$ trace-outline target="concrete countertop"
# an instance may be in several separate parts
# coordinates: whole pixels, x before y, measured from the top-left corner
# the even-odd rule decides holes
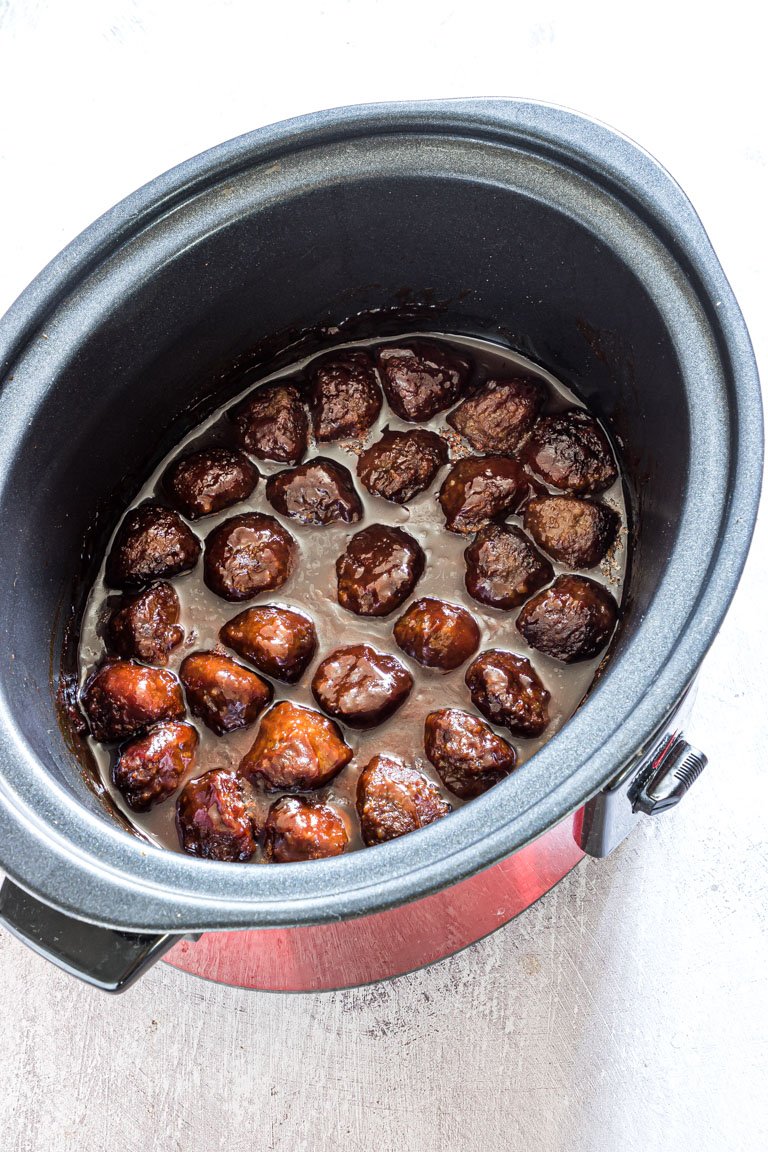
[[[767,839],[764,575],[768,552],[764,515],[741,588],[704,669],[690,738],[707,752],[711,765],[678,811],[649,820],[607,861],[586,861],[519,920],[449,961],[392,982],[345,993],[303,996],[260,994],[206,984],[159,964],[128,994],[115,1000],[82,986],[0,932],[0,1109],[3,1152],[159,1152],[347,1149],[584,1152],[755,1152],[768,1146]],[[754,7],[738,0],[717,12],[650,0],[641,10],[609,3],[514,5],[317,0],[317,4],[151,3],[147,0],[80,0],[76,5],[0,0],[0,313],[65,242],[115,201],[179,160],[257,125],[320,107],[382,99],[470,95],[526,96],[573,107],[623,130],[669,167],[699,211],[746,316],[760,363],[768,363],[765,215],[768,153],[762,107],[765,67]]]

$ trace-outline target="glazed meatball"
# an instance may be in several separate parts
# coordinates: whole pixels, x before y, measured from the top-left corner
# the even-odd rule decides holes
[[[475,533],[490,521],[500,519],[516,511],[529,491],[529,482],[517,461],[505,456],[467,457],[455,463],[444,480],[439,492],[439,500],[448,530],[460,534]]]
[[[445,786],[456,795],[465,800],[475,797],[488,790],[513,771],[516,764],[516,752],[508,742],[498,735],[482,720],[457,708],[447,708],[429,713],[425,720],[424,745],[426,754]]]
[[[531,647],[566,664],[593,658],[608,642],[618,621],[618,604],[604,586],[588,578],[571,574],[558,577],[552,585],[529,600],[517,617],[517,628]]]
[[[283,585],[292,573],[297,544],[289,532],[273,517],[257,513],[247,513],[228,519],[213,529],[205,541],[204,583],[215,593],[226,600],[235,602],[249,599],[261,592],[273,590]]]
[[[531,430],[547,398],[547,389],[542,381],[534,377],[521,375],[510,379],[490,380],[476,393],[462,401],[446,418],[448,424],[461,434],[478,453],[512,454],[517,450]]]
[[[92,736],[99,742],[115,742],[129,739],[159,721],[178,719],[185,715],[184,701],[180,683],[174,675],[167,670],[149,667],[127,660],[108,659],[88,678],[81,694],[81,703],[88,719]]]
[[[169,500],[176,508],[192,521],[222,510],[247,499],[255,489],[259,478],[259,472],[244,453],[221,447],[213,447],[193,452],[175,461],[165,472],[162,482],[163,489]]]
[[[572,409],[565,412],[539,418],[523,451],[524,458],[530,468],[545,481],[554,487],[576,493],[588,493],[601,491],[611,486],[619,475],[607,437],[594,417],[582,409]]]
[[[316,630],[310,618],[293,609],[266,605],[246,609],[223,626],[219,634],[222,641],[268,676],[293,684],[299,680],[314,656],[317,646]]]
[[[601,561],[616,538],[620,524],[620,517],[613,509],[598,501],[563,495],[535,497],[527,502],[524,514],[525,527],[537,543],[556,560],[575,568],[592,568]]]
[[[336,563],[339,603],[348,610],[362,616],[385,616],[399,607],[411,594],[424,570],[426,557],[415,539],[402,529],[375,524],[355,534]]]
[[[397,759],[386,755],[377,755],[364,768],[358,780],[356,803],[364,843],[369,846],[393,839],[428,825],[451,811],[451,805],[444,800],[437,786],[419,772],[407,766]]]
[[[553,579],[554,569],[547,559],[541,555],[519,528],[507,525],[489,524],[478,533],[473,542],[464,552],[466,568],[465,583],[468,592],[476,601],[501,609],[509,609],[520,605],[531,595]]]
[[[443,438],[431,431],[416,429],[405,432],[393,431],[386,428],[379,440],[361,454],[358,460],[357,473],[365,488],[372,494],[398,504],[405,504],[431,484],[440,468],[448,461],[448,447]]]
[[[432,598],[423,598],[413,603],[394,626],[394,637],[399,647],[408,655],[426,667],[447,671],[457,668],[473,655],[480,643],[480,629],[471,614],[460,606]]]
[[[185,852],[204,859],[230,862],[245,862],[252,857],[256,849],[254,829],[243,798],[240,781],[234,774],[223,769],[214,769],[186,784],[177,801],[176,820],[180,843]]]
[[[470,365],[467,359],[446,347],[423,341],[414,341],[403,345],[384,344],[377,351],[377,359],[385,394],[393,411],[403,420],[411,422],[424,422],[454,404],[469,379]]]
[[[121,588],[138,587],[151,581],[171,577],[190,570],[197,564],[201,549],[200,541],[176,512],[154,504],[145,504],[128,512],[116,534],[106,562],[105,581],[110,587]]]
[[[305,525],[324,525],[338,521],[349,523],[361,520],[363,508],[350,473],[346,467],[324,457],[317,457],[298,467],[278,472],[269,478],[266,488],[267,498],[276,511]]]
[[[201,718],[205,725],[218,736],[246,727],[255,722],[259,714],[271,701],[273,693],[270,684],[256,673],[242,666],[227,656],[208,651],[194,652],[185,658],[180,667],[179,674],[192,713]]]
[[[344,851],[349,839],[345,823],[338,811],[327,804],[315,803],[300,797],[281,797],[269,810],[264,831],[264,851],[266,860],[276,863],[284,863],[325,858],[339,855]]]
[[[194,764],[199,739],[196,729],[185,722],[171,721],[155,725],[146,733],[121,747],[113,772],[113,781],[124,797],[129,807],[135,811],[143,812],[163,801],[173,793]]]
[[[287,383],[276,383],[260,386],[230,412],[239,445],[259,459],[271,460],[288,464],[297,464],[303,459],[308,447],[308,417],[298,389],[294,385]]]
[[[122,596],[106,623],[104,637],[108,650],[126,658],[135,658],[148,664],[166,665],[171,652],[183,642],[184,630],[178,624],[180,609],[178,597],[172,586],[165,582],[159,582],[136,594]]]
[[[407,670],[395,657],[378,652],[368,645],[360,644],[338,649],[320,663],[312,679],[312,692],[319,705],[330,715],[357,729],[368,729],[381,724],[403,705],[413,686],[413,678]]]
[[[255,742],[241,762],[240,770],[256,784],[260,784],[269,791],[299,791],[322,787],[341,771],[352,758],[352,750],[345,742],[337,725],[317,711],[282,700],[272,707],[262,719]]]
[[[368,353],[360,350],[349,350],[314,362],[310,371],[311,387],[311,410],[314,434],[318,442],[338,440],[343,437],[359,437],[376,421],[382,406],[382,397],[373,362]]]
[[[490,650],[477,657],[467,669],[465,679],[473,704],[489,721],[522,737],[538,737],[549,724],[548,706],[550,694],[527,659],[506,651]]]

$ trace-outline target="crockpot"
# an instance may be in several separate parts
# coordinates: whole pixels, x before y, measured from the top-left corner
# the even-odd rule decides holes
[[[0,863],[8,875],[0,896],[2,923],[64,967],[107,989],[120,990],[161,954],[185,969],[261,988],[328,988],[382,978],[448,954],[509,919],[564,875],[588,851],[605,855],[637,819],[677,802],[706,762],[684,742],[682,715],[697,671],[727,609],[746,558],[757,507],[763,454],[759,382],[745,324],[699,219],[674,180],[635,144],[598,123],[559,108],[502,99],[357,106],[308,115],[232,140],[171,170],[115,207],[66,248],[25,291],[0,324],[0,549],[4,579],[0,615],[5,654],[0,675]],[[366,327],[372,318],[396,331],[428,328],[501,341],[563,378],[611,428],[624,454],[634,541],[632,568],[611,660],[572,720],[514,775],[446,819],[395,842],[333,859],[271,867],[209,863],[153,847],[120,824],[84,767],[62,705],[84,593],[121,507],[176,439],[229,394],[237,375]]]

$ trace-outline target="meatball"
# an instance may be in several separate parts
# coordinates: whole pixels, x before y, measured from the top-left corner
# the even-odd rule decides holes
[[[360,531],[351,538],[344,553],[336,561],[339,603],[348,610],[362,616],[385,616],[399,607],[411,594],[424,570],[426,557],[415,539],[402,529],[375,524]]]
[[[199,738],[194,727],[185,722],[171,721],[155,725],[146,733],[121,747],[113,772],[113,781],[124,797],[129,807],[135,811],[142,812],[163,801],[173,793],[194,764]]]
[[[255,742],[241,762],[240,770],[256,784],[261,784],[268,790],[302,791],[323,786],[341,771],[352,758],[352,750],[345,742],[337,725],[317,711],[282,700],[272,707],[262,719]]]
[[[495,649],[483,653],[473,661],[467,670],[465,680],[473,704],[491,722],[523,737],[538,737],[549,724],[548,706],[550,694],[527,659],[509,652]]]
[[[136,594],[122,596],[106,623],[104,637],[108,650],[126,658],[135,658],[146,663],[165,666],[170,653],[184,641],[184,630],[178,624],[180,609],[178,597],[172,586],[165,582],[159,582]]]
[[[546,482],[557,488],[577,493],[602,491],[613,484],[618,474],[610,444],[603,430],[593,416],[581,409],[572,409],[565,412],[539,418],[523,450],[523,456],[529,467]]]
[[[106,562],[105,581],[110,587],[123,588],[137,587],[155,580],[171,577],[194,568],[198,561],[201,549],[200,541],[176,512],[154,504],[145,504],[128,512],[116,534]]]
[[[318,442],[335,440],[345,437],[361,436],[376,421],[382,406],[382,396],[372,359],[365,351],[349,350],[314,362],[310,372],[311,384],[311,410],[314,434]]]
[[[320,663],[312,680],[312,692],[319,705],[330,715],[357,729],[369,729],[382,723],[404,704],[413,686],[413,678],[407,670],[395,657],[381,653],[366,644],[359,644],[338,649]]]
[[[272,699],[272,687],[255,672],[245,668],[227,656],[208,651],[190,653],[181,664],[179,673],[191,711],[202,720],[207,727],[219,736],[249,726]]]
[[[314,625],[308,617],[293,609],[268,605],[248,608],[223,626],[219,634],[222,641],[268,676],[289,683],[294,683],[299,680],[314,656],[317,646],[317,637]]]
[[[608,642],[618,621],[618,606],[614,598],[603,585],[585,577],[570,574],[558,577],[552,585],[529,600],[517,617],[517,628],[531,647],[566,664],[593,658]]]
[[[327,804],[315,803],[300,797],[283,797],[271,805],[264,828],[264,853],[267,860],[276,863],[284,863],[325,858],[339,855],[344,851],[349,839],[345,822],[337,810]]]
[[[258,469],[242,452],[222,447],[212,447],[193,452],[173,462],[166,471],[162,480],[163,489],[169,500],[179,511],[192,520],[207,516],[247,499],[256,487],[259,477]]]
[[[298,467],[278,472],[268,479],[266,489],[267,499],[277,511],[306,525],[323,525],[338,521],[349,523],[361,520],[363,510],[350,473],[346,467],[329,459],[319,456]]]
[[[127,660],[108,659],[87,680],[81,694],[81,703],[88,719],[92,736],[99,742],[115,742],[129,739],[159,721],[178,719],[185,715],[184,701],[180,683],[174,675],[167,670],[149,667]]]
[[[423,341],[414,341],[404,345],[383,344],[377,351],[377,359],[385,394],[393,411],[403,420],[411,422],[424,422],[454,404],[469,378],[471,365],[467,359],[446,347]]]
[[[573,567],[582,568],[593,567],[600,562],[616,538],[620,524],[620,517],[613,509],[598,501],[564,495],[533,497],[526,505],[524,516],[525,527],[537,543],[556,560]]]
[[[500,519],[516,511],[529,491],[529,482],[520,465],[513,459],[502,456],[467,457],[455,463],[444,480],[439,492],[439,501],[446,518],[446,527],[453,532],[463,534],[475,533],[489,521]]]
[[[240,446],[260,459],[270,460],[290,464],[297,464],[303,459],[308,447],[308,418],[298,390],[294,385],[287,383],[275,383],[258,387],[240,404],[229,413],[234,424],[236,438]]]
[[[185,852],[204,859],[230,862],[245,862],[253,856],[257,846],[252,822],[242,795],[241,784],[237,777],[229,771],[220,768],[211,770],[186,784],[177,801],[176,820],[180,843]]]
[[[396,623],[394,629],[394,637],[399,647],[407,654],[424,666],[445,671],[456,669],[474,654],[480,644],[480,629],[471,614],[462,607],[433,598],[423,598],[413,603]]]
[[[451,806],[442,796],[437,786],[419,772],[407,766],[397,759],[386,755],[376,755],[364,768],[358,780],[356,802],[364,843],[369,846],[393,839],[428,825],[451,811]]]
[[[273,517],[257,513],[246,513],[228,519],[213,529],[206,539],[204,563],[204,582],[213,592],[226,600],[235,602],[249,599],[261,592],[276,589],[285,583],[293,570],[296,542],[289,532]]]
[[[429,713],[425,720],[424,745],[426,754],[446,787],[462,799],[471,799],[488,790],[513,771],[516,764],[516,750],[480,719],[456,708],[447,708]]]
[[[365,488],[372,494],[398,504],[404,504],[430,485],[439,470],[448,460],[448,447],[443,438],[431,431],[416,429],[405,432],[387,430],[383,431],[381,438],[362,453],[358,460],[357,473]]]
[[[522,376],[499,380],[488,380],[478,392],[462,401],[446,418],[448,424],[461,434],[477,452],[504,454],[514,453],[531,430],[547,398],[547,389],[542,381],[534,377]]]
[[[473,542],[464,552],[466,568],[465,583],[468,592],[476,601],[501,609],[508,609],[519,605],[554,578],[554,569],[548,560],[541,555],[519,528],[507,525],[489,524],[478,533]]]

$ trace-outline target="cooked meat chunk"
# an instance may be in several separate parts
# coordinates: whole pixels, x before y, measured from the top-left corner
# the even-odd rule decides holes
[[[247,499],[255,489],[259,478],[259,471],[244,453],[223,447],[213,447],[193,452],[174,461],[163,476],[162,487],[170,502],[189,519],[195,520],[222,510]]]
[[[176,819],[180,842],[184,852],[203,859],[231,862],[245,862],[253,856],[257,846],[252,822],[242,795],[241,783],[235,775],[223,769],[214,769],[186,784],[177,801]]]
[[[329,782],[352,758],[352,750],[344,740],[338,725],[317,711],[282,700],[272,707],[262,719],[255,742],[241,762],[240,769],[249,779],[271,791],[300,791],[321,787]]]
[[[275,383],[261,386],[255,390],[229,413],[234,424],[236,437],[240,446],[258,458],[296,465],[303,459],[308,447],[309,434],[307,413],[298,389],[291,383]]]
[[[474,660],[467,670],[465,679],[473,704],[491,722],[523,737],[537,737],[545,730],[549,722],[548,706],[550,694],[527,659],[507,651],[495,649],[483,653]]]
[[[166,665],[171,652],[183,642],[184,631],[178,624],[180,608],[177,594],[169,583],[159,582],[151,585],[140,593],[123,595],[109,617],[105,629],[105,640],[108,650],[126,658],[133,658],[149,664]]]
[[[317,637],[314,625],[309,617],[295,610],[271,605],[247,608],[220,629],[220,637],[223,642],[268,676],[289,683],[297,683],[313,658],[317,647]]]
[[[331,441],[346,437],[359,437],[376,421],[382,406],[382,396],[372,359],[367,352],[360,350],[349,350],[314,361],[310,371],[311,384],[311,412],[315,437],[318,442]]]
[[[266,486],[267,499],[277,512],[307,525],[324,525],[338,521],[352,523],[361,519],[363,510],[350,473],[346,467],[324,457],[317,457],[300,466],[279,472],[270,477]]]
[[[381,438],[362,453],[358,460],[357,470],[360,480],[370,493],[398,504],[405,504],[431,484],[440,468],[448,461],[448,448],[445,440],[434,432],[418,429],[405,432],[387,430],[383,431]]]
[[[548,560],[542,556],[518,527],[488,523],[477,535],[464,554],[466,567],[465,584],[468,592],[476,601],[501,609],[509,609],[520,605],[531,595],[553,579],[554,569]]]
[[[413,686],[413,677],[395,657],[379,652],[364,643],[337,649],[319,664],[312,681],[312,691],[316,700],[326,713],[354,728],[367,729],[381,724],[398,710],[408,697]]]
[[[477,452],[507,454],[515,453],[531,430],[547,398],[547,389],[543,382],[535,377],[521,375],[506,379],[491,379],[476,393],[462,401],[447,417],[447,423],[462,435]]]
[[[113,781],[132,810],[142,812],[167,799],[179,786],[193,766],[199,739],[197,732],[191,724],[177,721],[158,723],[146,733],[121,746],[113,772]]]
[[[445,347],[424,341],[414,341],[402,345],[384,344],[377,351],[377,359],[385,394],[393,411],[402,419],[411,422],[424,422],[454,404],[469,379],[470,365],[468,359]]]
[[[480,643],[480,629],[471,614],[460,606],[432,598],[423,598],[413,603],[396,623],[394,629],[394,637],[399,647],[408,655],[424,666],[446,672],[457,668],[473,655]]]
[[[266,860],[276,863],[284,863],[325,858],[339,855],[344,851],[349,839],[345,822],[337,810],[328,804],[315,803],[304,798],[287,796],[276,801],[269,810],[264,832],[264,851]]]
[[[368,847],[393,839],[426,826],[450,812],[452,807],[442,796],[437,786],[419,772],[405,765],[399,760],[387,755],[377,755],[364,768],[359,778],[357,788],[357,807],[364,842]]]
[[[154,504],[145,504],[129,511],[117,532],[106,562],[105,581],[110,587],[121,588],[139,587],[152,581],[171,577],[190,570],[197,564],[201,549],[200,541],[176,512]]]
[[[490,521],[504,519],[507,515],[516,511],[529,491],[529,480],[516,460],[502,456],[467,457],[455,463],[448,473],[439,491],[439,501],[445,516],[447,530],[464,534],[475,533]]]
[[[348,610],[362,616],[384,616],[398,608],[411,594],[424,571],[425,561],[424,553],[415,539],[402,529],[375,524],[355,534],[336,563],[339,603]]]
[[[583,409],[572,409],[555,415],[544,416],[538,420],[523,450],[523,457],[531,469],[546,482],[556,488],[576,493],[588,493],[601,491],[611,486],[619,475],[608,439],[597,421]]]
[[[508,742],[498,735],[482,720],[457,708],[447,708],[429,713],[425,721],[424,744],[426,754],[447,789],[463,799],[470,799],[488,790],[505,777],[516,767],[516,752]]]
[[[246,513],[228,519],[211,531],[205,542],[204,581],[212,591],[226,600],[235,602],[249,599],[261,592],[273,590],[283,585],[292,573],[297,547],[294,538],[274,517],[257,513]]]
[[[126,740],[142,732],[153,724],[163,720],[179,719],[185,715],[184,703],[181,687],[176,677],[167,670],[145,666],[128,660],[108,659],[93,672],[86,682],[81,694],[81,703],[88,719],[91,733],[98,742],[114,742]]]
[[[219,736],[246,727],[255,722],[261,711],[270,703],[273,694],[271,685],[256,673],[244,667],[227,656],[208,651],[190,653],[182,662],[179,673],[191,711],[202,720],[208,728]]]
[[[530,646],[547,655],[566,663],[573,663],[595,657],[609,641],[618,620],[618,606],[614,598],[603,585],[585,577],[569,574],[558,577],[552,585],[528,601],[517,618],[517,628]]]
[[[564,495],[535,497],[528,501],[524,515],[525,527],[540,547],[556,560],[575,568],[592,568],[600,562],[616,538],[620,524],[619,514],[603,503],[594,500]]]

